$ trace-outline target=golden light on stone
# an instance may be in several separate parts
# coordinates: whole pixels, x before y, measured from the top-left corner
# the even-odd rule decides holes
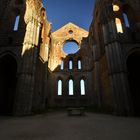
[[[64,60],[68,57],[69,53],[64,53],[63,48],[66,42],[77,42],[76,46],[78,43],[79,45],[79,49],[81,48],[80,44],[84,38],[88,37],[89,32],[82,28],[81,28],[74,24],[70,22],[70,23],[67,24],[51,34],[52,40],[52,48],[54,48],[50,50],[51,54],[48,64],[48,67],[51,72],[52,72],[58,69],[61,69],[61,64],[63,59]],[[73,44],[70,48],[73,47],[74,49],[74,46]],[[74,53],[76,53],[75,51]],[[64,61],[63,63],[65,63]]]
[[[118,17],[117,19],[116,17],[115,22],[118,34],[119,33],[123,33],[123,30],[121,21]]]
[[[117,5],[113,5],[113,11],[116,12],[120,10],[120,7]]]

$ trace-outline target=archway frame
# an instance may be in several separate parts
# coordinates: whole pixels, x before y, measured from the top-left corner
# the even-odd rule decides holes
[[[130,73],[130,72],[128,68],[128,61],[130,61],[132,56],[132,59],[135,55],[140,57],[140,48],[136,46],[137,47],[131,48],[128,50],[127,51],[125,58],[125,66],[127,74],[127,81],[128,85],[129,93],[128,94],[130,95],[128,95],[130,98],[130,106],[132,109],[132,115],[140,116],[140,112],[139,115],[137,111],[136,113],[136,108],[134,107],[137,107],[133,104],[136,104],[133,102],[136,102],[133,96],[137,96],[137,94],[138,93],[132,93],[134,92],[131,86],[133,85],[130,85],[132,81],[130,81],[128,73],[129,75]],[[139,110],[140,108],[140,103],[139,105]],[[135,94],[136,94],[136,95],[132,95]],[[139,90],[140,92],[140,89]]]
[[[10,102],[11,101],[9,104],[9,105],[6,105],[9,106],[10,104],[10,107],[12,104],[11,110],[9,110],[9,107],[8,108],[4,108],[8,110],[4,112],[6,113],[2,113],[3,111],[0,113],[0,115],[12,115],[14,114],[15,104],[16,96],[17,82],[17,76],[19,63],[18,58],[15,54],[10,51],[4,51],[0,53],[0,60],[3,59],[1,60],[6,60],[5,58],[8,56],[12,58],[12,60],[11,60],[15,65],[15,67],[13,67],[13,71],[14,69],[17,70],[13,72],[15,72],[14,79],[12,79],[16,82],[15,83],[12,88],[13,90],[9,92],[10,91],[5,91],[5,88],[4,91],[0,94],[2,94],[1,96],[6,99],[6,97],[7,99],[9,96],[10,95],[10,97],[9,99],[8,98],[7,100],[8,103],[9,101],[10,98]],[[4,93],[6,93],[5,97],[4,94]],[[1,61],[2,63],[4,62],[2,61]],[[9,94],[11,92],[12,94]],[[10,70],[9,68],[8,70]]]

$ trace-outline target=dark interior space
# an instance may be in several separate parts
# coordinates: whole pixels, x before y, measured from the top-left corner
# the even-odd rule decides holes
[[[0,58],[0,115],[12,115],[13,111],[14,97],[16,87],[16,83],[17,79],[16,80],[17,67],[17,63],[15,59],[10,55],[8,55],[10,54],[6,55]]]
[[[140,116],[140,65],[139,67],[140,63],[140,52],[136,52],[132,54],[128,57],[127,63],[128,75],[129,84],[131,93],[131,96],[133,104],[134,115],[136,116]]]

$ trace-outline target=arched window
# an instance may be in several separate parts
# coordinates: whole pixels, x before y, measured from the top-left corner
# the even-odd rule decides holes
[[[78,70],[81,70],[82,69],[81,60],[78,60]]]
[[[81,95],[85,95],[85,82],[82,78],[80,81],[80,87]]]
[[[13,30],[16,31],[18,30],[19,22],[20,18],[19,14],[17,17],[16,15],[15,22]]]
[[[120,7],[118,5],[114,4],[113,5],[113,11],[116,12],[120,10]]]
[[[69,60],[69,69],[72,70],[73,68],[73,61],[71,60]]]
[[[69,90],[69,95],[74,95],[74,87],[73,89],[74,85],[73,80],[71,78],[69,81],[69,88],[68,86]]]
[[[58,80],[58,86],[57,84],[58,90],[58,96],[61,96],[62,94],[62,80]]]
[[[62,71],[64,68],[64,61],[62,60],[60,68]]]
[[[123,30],[121,20],[119,18],[115,18],[115,22],[118,34],[119,33],[123,33]]]
[[[129,20],[128,21],[128,16],[124,13],[123,12],[123,16],[125,24],[126,27],[130,27]]]

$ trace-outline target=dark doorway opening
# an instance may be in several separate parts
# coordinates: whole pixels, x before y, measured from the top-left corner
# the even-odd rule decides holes
[[[140,116],[140,50],[139,52],[135,52],[128,57],[127,62],[128,78],[129,84],[131,95],[132,100],[133,104],[134,115],[136,116]]]
[[[0,58],[0,115],[12,115],[13,113],[13,109],[15,94],[17,78],[16,79],[17,68],[17,64],[16,60],[10,55],[8,54]]]

